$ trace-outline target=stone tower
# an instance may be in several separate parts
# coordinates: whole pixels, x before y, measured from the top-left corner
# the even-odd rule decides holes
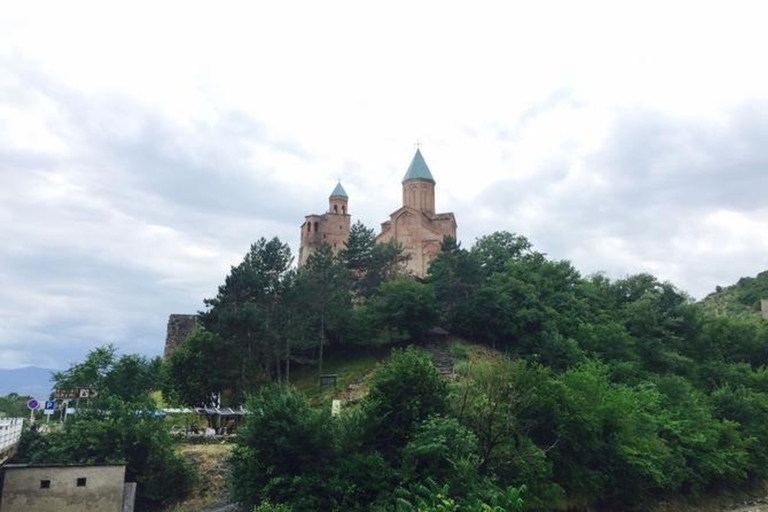
[[[187,337],[199,328],[198,317],[192,314],[171,314],[168,319],[166,341],[163,356],[166,359],[176,348],[182,344]]]
[[[457,224],[453,212],[435,213],[435,181],[419,149],[418,148],[404,177],[402,183],[403,206],[390,215],[390,219],[381,224],[382,231],[376,238],[376,242],[386,242],[396,239],[403,247],[404,253],[411,256],[406,268],[414,275],[422,278],[427,274],[429,262],[439,253],[442,240],[446,236],[456,237]]]
[[[348,195],[339,181],[329,197],[329,210],[323,214],[312,214],[305,216],[305,221],[301,227],[301,232],[298,267],[302,267],[306,262],[312,252],[324,243],[328,243],[336,252],[343,247],[349,236],[351,218],[348,208]]]

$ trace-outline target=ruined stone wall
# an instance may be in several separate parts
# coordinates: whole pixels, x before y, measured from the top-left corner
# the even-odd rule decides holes
[[[166,339],[163,357],[167,358],[173,350],[179,346],[187,337],[199,327],[197,315],[187,314],[173,314],[169,316]]]

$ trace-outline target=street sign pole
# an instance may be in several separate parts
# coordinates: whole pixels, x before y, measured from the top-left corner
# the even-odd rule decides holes
[[[34,423],[35,419],[34,411],[38,408],[39,404],[38,400],[37,400],[33,398],[29,400],[28,399],[27,406],[29,410],[30,408],[30,423]]]
[[[53,415],[55,411],[55,400],[46,400],[45,402],[44,409],[44,413],[46,417],[46,423],[49,423],[51,415]]]

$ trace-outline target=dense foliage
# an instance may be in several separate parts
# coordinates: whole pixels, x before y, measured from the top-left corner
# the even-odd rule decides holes
[[[9,393],[8,395],[0,396],[0,416],[4,415],[7,417],[24,417],[29,414],[29,410],[27,407],[27,402],[33,397],[25,395],[20,395],[17,393]]]
[[[768,476],[768,324],[757,316],[715,315],[671,284],[644,273],[613,281],[601,275],[583,276],[568,262],[549,260],[521,236],[503,232],[483,237],[469,250],[447,237],[425,280],[415,280],[404,274],[402,251],[395,245],[375,245],[372,231],[358,223],[344,251],[320,248],[296,274],[290,268],[290,250],[278,240],[256,242],[242,264],[235,268],[201,317],[207,334],[191,338],[181,350],[188,369],[207,351],[224,350],[218,359],[224,382],[171,375],[181,397],[185,378],[196,387],[186,400],[199,402],[219,391],[233,403],[244,403],[255,413],[247,421],[233,458],[235,495],[246,506],[291,507],[295,510],[512,510],[526,504],[532,510],[641,507],[649,500],[673,493],[696,494],[712,488],[733,487]],[[284,385],[262,385],[289,382],[291,364],[316,364],[321,372],[323,357],[353,345],[425,340],[436,325],[492,348],[485,357],[461,359],[450,386],[438,378],[428,359],[417,350],[396,351],[370,382],[369,396],[334,420],[327,409],[315,409],[304,397]],[[765,274],[738,284],[740,302],[751,307],[762,297]]]

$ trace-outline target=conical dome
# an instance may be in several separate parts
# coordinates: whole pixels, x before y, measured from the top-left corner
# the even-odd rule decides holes
[[[419,149],[418,148],[415,154],[404,178],[403,177],[403,182],[418,179],[430,181],[434,183],[435,181]]]
[[[348,198],[348,196],[346,192],[341,184],[341,182],[339,182],[331,193],[330,198],[339,197],[344,198]]]

